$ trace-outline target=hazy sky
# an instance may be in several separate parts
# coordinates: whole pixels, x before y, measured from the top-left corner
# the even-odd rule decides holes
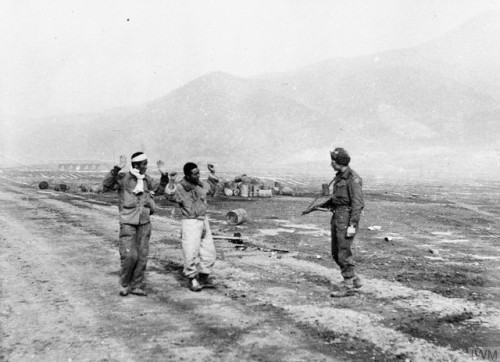
[[[139,105],[162,96],[191,80],[211,71],[222,71],[238,76],[253,76],[261,73],[291,70],[333,57],[348,57],[372,53],[382,50],[413,46],[440,35],[484,11],[500,8],[500,0],[256,0],[247,1],[229,0],[150,0],[144,1],[112,0],[58,1],[2,0],[0,6],[0,115],[43,116],[54,114],[96,111],[123,106]]]

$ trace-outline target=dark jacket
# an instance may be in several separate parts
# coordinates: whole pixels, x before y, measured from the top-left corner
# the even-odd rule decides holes
[[[322,207],[329,208],[333,210],[343,206],[349,209],[349,225],[357,227],[360,219],[361,213],[364,207],[364,204],[362,188],[362,179],[357,173],[348,166],[343,172],[338,172],[333,181],[333,190],[332,195],[329,200],[319,206]]]
[[[153,193],[157,195],[162,195],[168,182],[168,175],[162,176],[160,182],[156,181],[149,175],[145,175],[144,182],[144,192],[139,195],[134,194],[133,191],[137,183],[137,178],[129,172],[121,171],[119,167],[115,166],[106,176],[103,182],[103,192],[118,190],[118,205],[120,216],[120,223],[135,225],[145,224],[150,222],[150,216],[154,211],[154,206]]]

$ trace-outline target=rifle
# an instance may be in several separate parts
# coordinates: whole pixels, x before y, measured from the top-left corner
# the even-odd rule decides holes
[[[318,195],[308,206],[305,211],[303,211],[301,215],[304,215],[309,213],[313,211],[321,211],[326,212],[330,211],[329,209],[317,207],[311,207],[318,199],[318,198],[322,196],[323,195]],[[332,183],[333,183],[335,179],[332,179],[328,185],[328,189]]]

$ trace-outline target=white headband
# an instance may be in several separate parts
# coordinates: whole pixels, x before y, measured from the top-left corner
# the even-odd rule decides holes
[[[130,160],[132,161],[130,162],[140,162],[146,160],[147,160],[147,156],[143,153],[143,154],[138,155]]]

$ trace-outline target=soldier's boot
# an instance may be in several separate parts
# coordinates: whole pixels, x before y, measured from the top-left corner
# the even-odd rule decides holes
[[[130,291],[128,286],[126,287],[120,286],[120,288],[119,295],[122,296],[126,296],[128,295]]]
[[[331,293],[330,296],[333,297],[344,297],[353,296],[355,293],[353,281],[353,278],[349,279],[343,279],[345,280],[340,283],[338,290]]]
[[[203,288],[213,288],[217,285],[216,284],[212,277],[209,276],[211,275],[204,273],[199,273],[198,279],[200,283]]]
[[[137,295],[140,296],[147,296],[147,292],[144,289],[140,288],[134,288],[131,290],[131,294]]]
[[[201,290],[202,288],[201,284],[199,282],[196,278],[189,278],[189,289],[192,291],[197,292]]]
[[[359,276],[356,275],[353,279],[353,287],[357,289],[361,288],[362,286],[362,282]]]

